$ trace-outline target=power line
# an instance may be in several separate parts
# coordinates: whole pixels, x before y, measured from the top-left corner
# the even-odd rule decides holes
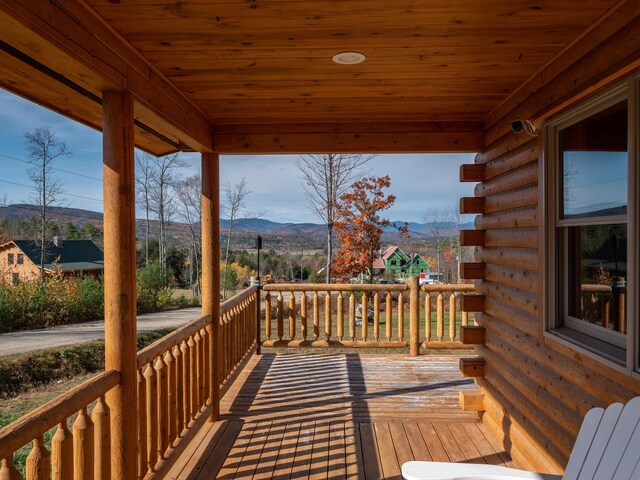
[[[55,167],[51,167],[51,169],[56,171],[65,173],[97,181],[102,181],[102,179],[66,170]],[[21,162],[27,164],[32,164],[32,162],[22,159],[10,156],[4,154],[0,154],[0,157],[2,157]]]
[[[64,193],[65,196],[68,196],[83,199],[97,202],[102,203],[102,200],[97,199],[89,197],[78,195],[68,193]],[[3,180],[0,180],[0,182],[4,183],[23,187],[28,188],[32,188],[32,186],[15,182]]]

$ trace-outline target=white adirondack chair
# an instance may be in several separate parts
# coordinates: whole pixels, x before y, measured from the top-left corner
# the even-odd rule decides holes
[[[589,411],[585,417],[563,475],[541,474],[492,465],[413,461],[402,464],[402,475],[407,480],[520,480],[524,479],[539,480],[640,480],[640,397],[636,397],[625,405],[614,403],[605,409],[595,408]]]

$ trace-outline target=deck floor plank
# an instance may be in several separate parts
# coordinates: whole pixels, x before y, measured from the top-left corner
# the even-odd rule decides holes
[[[477,388],[471,379],[462,378],[458,370],[458,356],[359,355],[334,353],[308,354],[255,354],[227,388],[221,403],[221,421],[203,426],[165,478],[199,480],[219,478],[232,479],[329,479],[333,480],[400,479],[400,467],[405,461],[416,460],[481,462],[512,466],[512,461],[479,420],[477,413],[461,411],[458,402],[459,390]]]

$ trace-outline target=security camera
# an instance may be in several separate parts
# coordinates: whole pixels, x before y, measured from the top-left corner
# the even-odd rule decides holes
[[[522,119],[517,119],[510,122],[511,128],[514,133],[518,134],[523,132],[529,135],[533,136],[537,136],[536,132],[536,128],[531,121]]]

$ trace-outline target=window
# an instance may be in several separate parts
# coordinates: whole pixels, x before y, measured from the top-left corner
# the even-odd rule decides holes
[[[390,263],[392,265],[396,265],[396,260],[391,260]]]
[[[9,253],[8,256],[8,265],[13,265],[14,263],[14,255],[13,253]]]
[[[17,254],[17,264],[22,265],[24,262],[24,255],[22,254]]]
[[[552,334],[630,370],[635,362],[630,354],[636,347],[633,337],[636,327],[628,322],[634,322],[635,295],[628,295],[637,275],[632,259],[636,257],[633,214],[638,193],[635,153],[629,146],[634,145],[639,135],[632,127],[636,110],[634,89],[625,84],[609,91],[571,110],[549,124],[545,129],[546,215],[546,259],[546,304],[547,327]]]

